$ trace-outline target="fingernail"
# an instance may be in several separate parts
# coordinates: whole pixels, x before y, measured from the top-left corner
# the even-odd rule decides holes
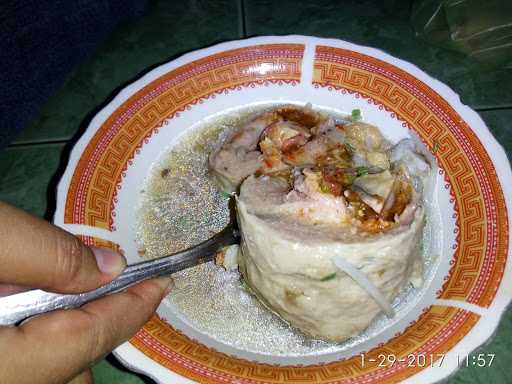
[[[174,281],[172,277],[168,276],[158,278],[153,280],[163,289],[164,289],[164,295],[168,295],[174,287]]]
[[[119,274],[125,269],[126,265],[126,259],[122,255],[111,250],[107,248],[91,247],[91,249],[95,257],[98,268],[101,272],[111,274]]]

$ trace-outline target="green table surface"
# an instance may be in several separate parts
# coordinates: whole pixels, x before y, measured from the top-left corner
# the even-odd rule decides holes
[[[66,165],[70,148],[83,131],[94,114],[125,86],[158,64],[168,61],[184,53],[220,42],[260,35],[298,34],[337,38],[382,49],[393,55],[411,62],[448,85],[460,95],[462,101],[476,110],[505,149],[509,158],[512,154],[512,70],[479,70],[462,55],[429,45],[415,38],[409,20],[409,1],[390,0],[376,1],[349,1],[245,0],[182,0],[178,2],[163,1],[151,2],[144,17],[118,27],[89,59],[71,73],[63,85],[42,108],[40,112],[11,145],[0,153],[0,199],[8,202],[50,220],[55,207],[55,187]],[[505,314],[495,335],[488,343],[475,352],[494,353],[496,357],[491,368],[470,367],[461,369],[446,381],[453,383],[512,383],[512,374],[508,364],[512,359],[512,312],[510,308]],[[95,365],[93,370],[96,383],[141,384],[152,380],[125,370],[111,355]]]

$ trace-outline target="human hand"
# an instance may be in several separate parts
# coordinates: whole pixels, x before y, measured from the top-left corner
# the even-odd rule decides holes
[[[43,384],[71,382],[77,384],[92,383],[91,365],[136,333],[151,316],[169,288],[171,278],[160,278],[141,283],[121,292],[91,302],[78,309],[56,311],[33,318],[16,327],[0,327],[0,383],[10,384],[39,383]],[[121,273],[126,266],[126,261],[122,256],[110,250],[85,246],[79,239],[63,230],[10,205],[0,202],[0,284],[0,296],[30,288],[38,288],[59,293],[76,293],[91,290],[108,282]]]

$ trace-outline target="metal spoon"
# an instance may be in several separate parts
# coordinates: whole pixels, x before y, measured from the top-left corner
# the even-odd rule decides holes
[[[41,290],[33,290],[0,298],[0,326],[14,325],[27,318],[40,314],[60,309],[67,309],[80,307],[86,303],[104,296],[117,292],[142,281],[153,278],[171,274],[202,263],[213,260],[215,253],[223,247],[238,243],[240,238],[236,223],[232,216],[232,223],[211,238],[195,246],[183,251],[164,257],[134,264],[128,266],[123,273],[110,283],[88,292],[76,294],[60,294],[48,292]]]

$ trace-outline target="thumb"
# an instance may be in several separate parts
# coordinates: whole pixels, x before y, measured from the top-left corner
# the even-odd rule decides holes
[[[75,236],[45,221],[7,204],[0,202],[0,238],[3,242],[0,252],[0,282],[11,284],[50,290],[56,292],[70,293],[91,290],[108,282],[121,273],[126,266],[126,262],[123,256],[110,250],[101,248],[87,247]]]
[[[0,359],[0,382],[4,383],[30,384],[34,382],[34,372],[37,372],[37,382],[41,384],[67,383],[70,379],[77,376],[124,341],[134,335],[152,315],[165,294],[169,292],[171,278],[160,278],[139,283],[125,291],[108,296],[89,303],[78,309],[62,310],[41,315],[31,319],[18,327],[0,328],[0,346],[7,346],[9,353],[4,353]]]

